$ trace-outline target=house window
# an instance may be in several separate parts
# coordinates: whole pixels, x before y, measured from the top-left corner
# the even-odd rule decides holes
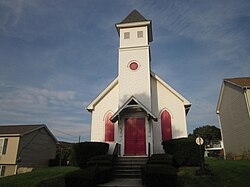
[[[164,110],[161,114],[161,128],[162,136],[162,140],[171,140],[172,138],[172,132],[171,121],[171,117],[168,111],[166,110]]]
[[[137,38],[143,38],[143,31],[137,31]]]
[[[5,172],[5,167],[7,166],[4,166],[0,165],[0,177],[3,176],[4,176]]]
[[[0,138],[0,155],[2,155],[6,154],[7,149],[8,139],[6,138]]]
[[[129,32],[125,32],[124,35],[124,39],[130,39],[130,33]]]
[[[114,123],[111,122],[110,119],[111,118],[113,114],[110,112],[106,115],[105,120],[105,141],[108,142],[114,141]]]

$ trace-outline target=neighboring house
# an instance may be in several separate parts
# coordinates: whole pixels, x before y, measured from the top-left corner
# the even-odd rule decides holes
[[[1,176],[6,176],[15,174],[27,170],[34,168],[40,167],[44,167],[48,166],[49,159],[54,159],[55,157],[57,140],[54,136],[46,126],[42,124],[40,125],[1,125],[0,128],[0,172]]]
[[[220,157],[224,154],[223,153],[224,148],[222,140],[216,142],[212,142],[210,145],[206,146],[205,147],[205,156],[216,156]]]
[[[217,113],[220,121],[222,138],[224,146],[224,154],[226,157],[233,154],[240,155],[246,152],[250,151],[250,77],[245,77],[241,78],[234,78],[224,79],[222,85],[217,107]]]
[[[163,140],[169,140],[174,138],[187,137],[186,116],[191,106],[191,103],[154,73],[151,70],[151,59],[149,42],[153,42],[152,29],[152,22],[144,18],[138,11],[134,10],[122,21],[115,25],[120,39],[118,69],[118,77],[85,108],[92,114],[91,137],[91,141],[101,141],[109,143],[112,151],[116,143],[120,144],[121,156],[134,155],[140,155],[144,156],[155,153],[161,153],[164,151],[161,144]]]

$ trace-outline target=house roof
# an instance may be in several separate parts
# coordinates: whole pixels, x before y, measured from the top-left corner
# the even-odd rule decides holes
[[[250,77],[240,77],[238,78],[230,78],[224,79],[224,81],[232,83],[239,86],[243,88],[250,88]]]
[[[31,125],[0,125],[0,136],[8,136],[15,135],[22,136],[24,135],[32,132],[42,128],[45,128],[47,131],[56,142],[57,142],[57,139],[55,137],[47,127],[46,125],[42,124],[35,124]]]
[[[131,109],[132,108],[136,109],[140,108],[141,109],[145,112],[147,113],[148,117],[154,119],[152,120],[157,121],[157,117],[146,107],[137,99],[133,96],[131,96],[115,113],[111,118],[110,120],[113,122],[116,122],[117,121],[119,116],[127,109]]]
[[[217,105],[216,112],[218,114],[220,113],[220,109],[222,98],[224,91],[225,82],[235,86],[240,87],[240,88],[245,90],[246,89],[250,89],[250,77],[239,77],[237,78],[227,78],[223,80],[223,84],[222,84],[219,97]]]
[[[134,22],[149,21],[143,16],[142,16],[136,9],[132,11],[128,16],[123,19],[120,23],[130,23]]]

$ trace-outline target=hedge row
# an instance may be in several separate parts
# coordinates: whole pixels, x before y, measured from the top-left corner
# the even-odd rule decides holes
[[[108,143],[100,142],[81,142],[83,143],[78,143],[73,145],[72,150],[72,155],[71,162],[73,166],[77,166],[81,168],[83,168],[86,166],[87,160],[88,162],[90,158],[94,156],[107,154],[109,148],[109,144]]]
[[[201,162],[200,159],[201,159],[200,152],[201,151],[202,153],[202,159],[204,156],[204,146],[200,147],[195,143],[195,139],[191,138],[182,138],[178,139],[173,139],[168,141],[164,141],[162,142],[163,148],[167,154],[172,154],[174,159],[174,163],[177,167],[184,166],[199,166]]]
[[[69,174],[65,177],[65,181],[66,187],[92,187],[98,185],[96,184],[101,184],[107,182],[111,180],[113,176],[113,165],[115,157],[112,155],[107,154],[103,155],[100,155],[94,156],[90,158],[86,162],[86,167],[76,172],[71,173]]]
[[[155,154],[150,157],[145,166],[142,167],[142,180],[144,184],[148,187],[155,187],[155,186],[159,187],[168,186],[172,187],[176,186],[177,175],[177,171],[176,167],[173,166],[173,157],[172,155],[164,154]]]
[[[92,167],[87,167],[76,172],[71,173],[67,175],[66,174],[65,181],[66,187],[94,187],[98,184],[104,183],[110,181],[112,178],[112,167],[110,166],[90,166]]]

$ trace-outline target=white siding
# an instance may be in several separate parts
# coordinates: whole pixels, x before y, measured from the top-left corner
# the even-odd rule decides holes
[[[134,47],[139,46],[148,45],[148,41],[147,26],[143,26],[139,27],[129,28],[124,28],[120,29],[120,46],[121,48],[126,47]],[[139,31],[143,31],[143,37],[137,37],[137,32]],[[124,33],[129,33],[129,37],[128,39],[124,39]]]
[[[149,109],[151,109],[151,104],[150,81],[150,72],[149,51],[149,47],[140,47],[142,48],[124,49],[120,49],[119,52],[119,90],[120,106],[124,104],[131,96],[134,96],[141,102]],[[139,64],[140,66],[138,70],[134,71],[130,70],[128,66],[129,62],[133,61],[131,60],[136,60]]]
[[[161,146],[162,141],[161,132],[161,118],[160,114],[163,109],[167,109],[171,116],[172,130],[172,138],[175,139],[173,138],[187,137],[186,115],[183,101],[181,100],[174,94],[162,84],[154,78],[152,76],[151,80],[152,92],[152,112],[156,115],[158,115],[158,122],[154,122],[153,125],[153,133],[154,149],[154,153],[156,153],[163,152],[162,145]]]
[[[105,121],[105,114],[110,111],[112,111],[114,114],[118,109],[118,89],[119,91],[118,84],[113,88],[113,89],[108,92],[102,100],[101,100],[94,106],[94,110],[92,112],[92,116],[91,135],[91,141],[99,141],[104,142],[105,138],[105,125],[104,127]],[[117,136],[117,126],[115,123],[115,127],[114,131],[115,135],[114,139],[116,142]]]

